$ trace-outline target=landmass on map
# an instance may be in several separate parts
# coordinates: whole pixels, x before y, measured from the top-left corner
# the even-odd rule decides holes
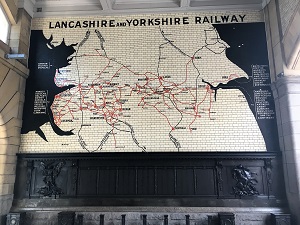
[[[21,134],[25,134],[31,131],[34,131],[47,142],[47,138],[44,133],[40,128],[44,123],[50,122],[53,131],[58,135],[73,135],[72,130],[66,131],[61,130],[56,124],[53,119],[53,115],[50,107],[56,95],[75,86],[74,85],[70,85],[59,87],[54,83],[54,76],[59,69],[69,65],[73,58],[71,56],[75,51],[74,47],[78,44],[74,44],[67,46],[63,40],[58,46],[55,46],[51,43],[53,38],[52,36],[48,39],[45,38],[42,31],[38,30],[38,31],[33,30],[31,34],[30,49],[29,53],[30,57],[28,66],[30,70],[30,75],[26,81],[25,98],[25,102],[23,110],[23,124],[21,130]],[[37,91],[43,91],[47,92],[47,98],[44,113],[38,114],[34,114],[34,105]],[[43,69],[38,68],[38,62],[43,62]],[[46,64],[46,69],[44,66]]]

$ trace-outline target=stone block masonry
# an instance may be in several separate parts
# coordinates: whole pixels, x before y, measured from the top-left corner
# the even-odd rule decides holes
[[[74,212],[76,213],[75,220],[78,221],[78,216],[83,215],[83,224],[96,225],[100,225],[100,215],[104,216],[104,225],[120,225],[125,217],[125,225],[132,225],[143,224],[143,218],[146,214],[146,225],[164,225],[166,217],[168,225],[185,225],[187,216],[189,216],[189,221],[190,225],[200,225],[208,224],[208,218],[211,217],[212,225],[218,224],[218,210],[222,211],[222,208],[207,209],[203,208],[174,208],[144,207],[132,209],[128,208],[125,210],[118,207],[113,208],[111,207],[106,207],[102,212],[100,208],[95,211],[88,211],[92,209],[85,211],[81,211],[78,209]],[[271,219],[270,213],[264,209],[255,209],[254,212],[252,208],[242,208],[236,209],[232,208],[226,209],[234,213],[236,225],[266,225]],[[27,212],[26,216],[31,225],[49,225],[56,224],[59,211],[37,211],[35,212]],[[278,211],[278,209],[274,209],[272,210]]]
[[[25,82],[28,72],[28,70],[21,64],[15,60],[8,60],[4,59],[2,50],[0,48],[0,122],[0,203],[0,217],[1,215],[0,224],[5,220],[5,216],[9,211],[12,204],[13,196],[13,191],[15,179],[16,165],[16,153],[18,152],[20,143],[20,133],[22,122],[22,111],[24,102]]]

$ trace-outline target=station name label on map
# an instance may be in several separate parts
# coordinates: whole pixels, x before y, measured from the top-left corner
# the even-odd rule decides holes
[[[107,20],[95,20],[73,21],[75,20],[69,21],[63,21],[49,22],[49,29],[77,28],[88,28],[111,27],[119,27],[142,26],[157,26],[166,25],[170,26],[175,25],[185,25],[194,23],[195,24],[205,24],[228,23],[243,23],[245,19],[246,15],[229,15],[207,16],[196,16],[192,18],[188,17],[181,17],[147,18],[142,18],[136,19],[130,18],[122,21],[118,21],[113,19]]]

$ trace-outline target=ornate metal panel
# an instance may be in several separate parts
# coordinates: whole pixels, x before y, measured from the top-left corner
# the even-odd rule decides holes
[[[103,205],[145,205],[150,204],[167,205],[171,204],[175,206],[237,206],[241,200],[251,199],[251,205],[263,206],[268,205],[277,206],[281,202],[276,200],[282,198],[285,189],[280,186],[282,180],[277,153],[257,153],[253,154],[237,153],[220,153],[216,154],[202,153],[178,153],[172,154],[152,153],[134,153],[130,154],[19,154],[17,176],[14,205],[22,204],[23,208],[37,201],[41,206],[48,204],[46,199],[59,198],[66,201],[59,201],[65,205],[88,205],[92,206]],[[235,199],[239,201],[224,201],[227,199]],[[60,202],[54,202],[58,207]]]
[[[249,170],[249,169],[240,164],[234,168],[233,167],[232,174],[233,178],[236,182],[235,186],[233,188],[233,192],[235,196],[252,196],[257,195],[259,194],[255,187],[255,186],[258,182],[254,175],[258,175]]]
[[[41,194],[41,195],[50,197],[60,195],[63,193],[61,188],[57,186],[56,181],[56,179],[59,175],[63,166],[65,165],[65,162],[61,161],[62,162],[42,162],[44,161],[40,162],[40,166],[42,171],[43,177],[43,181],[45,185],[43,187],[39,188],[38,189],[37,193]]]

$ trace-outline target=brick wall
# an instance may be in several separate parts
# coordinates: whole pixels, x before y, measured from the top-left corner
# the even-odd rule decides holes
[[[140,103],[142,97],[137,94],[130,94],[130,88],[122,87],[121,96],[127,100],[121,107],[131,110],[122,112],[127,123],[133,126],[136,141],[131,137],[128,126],[121,123],[117,124],[126,132],[109,133],[110,138],[104,138],[112,127],[103,120],[99,120],[99,110],[94,109],[80,110],[78,99],[82,99],[77,88],[82,83],[86,85],[94,83],[98,73],[106,68],[107,60],[111,58],[107,71],[108,75],[118,73],[122,75],[112,77],[115,83],[122,84],[144,84],[145,75],[154,79],[150,85],[156,86],[160,83],[155,79],[156,73],[173,78],[165,80],[179,83],[183,81],[185,73],[189,73],[188,78],[185,82],[187,87],[194,87],[199,73],[203,79],[216,85],[220,82],[227,83],[227,77],[235,74],[240,77],[248,76],[242,69],[230,61],[226,56],[225,51],[219,54],[204,48],[206,41],[217,40],[219,44],[218,49],[228,45],[218,37],[218,33],[212,27],[213,22],[195,23],[195,17],[207,17],[210,21],[225,15],[245,15],[243,22],[247,23],[258,22],[263,22],[263,13],[256,11],[235,11],[227,12],[155,14],[119,16],[33,18],[32,30],[42,30],[47,40],[52,36],[52,44],[57,47],[64,41],[66,45],[78,43],[76,47],[76,54],[84,57],[75,57],[68,66],[61,68],[54,78],[57,86],[75,85],[75,87],[63,93],[61,97],[57,95],[51,107],[55,122],[63,131],[72,130],[75,135],[60,136],[53,132],[50,123],[45,123],[40,126],[48,142],[44,140],[36,133],[34,129],[22,134],[21,152],[78,152],[95,151],[120,152],[133,151],[138,152],[142,150],[136,143],[147,146],[147,151],[177,151],[169,135],[172,128],[174,136],[181,141],[182,151],[266,151],[264,140],[256,120],[251,111],[248,104],[240,90],[218,90],[217,100],[213,102],[213,94],[205,97],[207,92],[205,84],[199,78],[198,85],[202,84],[197,93],[199,98],[204,99],[199,108],[202,114],[197,118],[187,116],[168,108],[174,108],[171,100],[165,99],[166,105],[160,104],[156,108],[151,106],[144,110]],[[134,26],[134,22],[158,18],[177,18],[189,17],[189,24],[169,25],[164,25],[160,28],[178,47],[180,52],[165,41],[158,26],[146,26],[140,25]],[[104,21],[125,22],[128,26],[98,27],[90,28],[90,36],[78,50],[79,43],[84,39],[88,28],[84,27],[68,28],[58,28],[61,22],[68,23],[72,21],[71,25],[93,21]],[[99,51],[102,55],[107,53],[107,58],[96,55],[95,49],[101,49],[101,44],[94,30],[99,29],[104,39],[105,52]],[[189,55],[201,56],[203,60],[194,66],[189,62],[190,58],[180,53],[181,49]],[[90,92],[83,93],[89,99],[97,99],[98,104],[102,93]],[[180,101],[190,103],[191,96],[187,93],[180,96]],[[39,63],[49,64],[49,58],[44,57]],[[72,100],[65,102],[67,95],[73,95]],[[175,107],[186,109],[184,103]],[[83,120],[90,126],[81,126]],[[175,129],[176,123],[182,129]],[[187,109],[187,113],[193,113],[191,109]],[[48,68],[38,71],[43,73]],[[189,132],[189,127],[195,129]],[[98,120],[91,120],[96,116]],[[200,68],[197,72],[194,67]],[[104,139],[106,144],[101,145]],[[154,98],[151,103],[156,103]],[[109,114],[103,113],[104,117]]]

